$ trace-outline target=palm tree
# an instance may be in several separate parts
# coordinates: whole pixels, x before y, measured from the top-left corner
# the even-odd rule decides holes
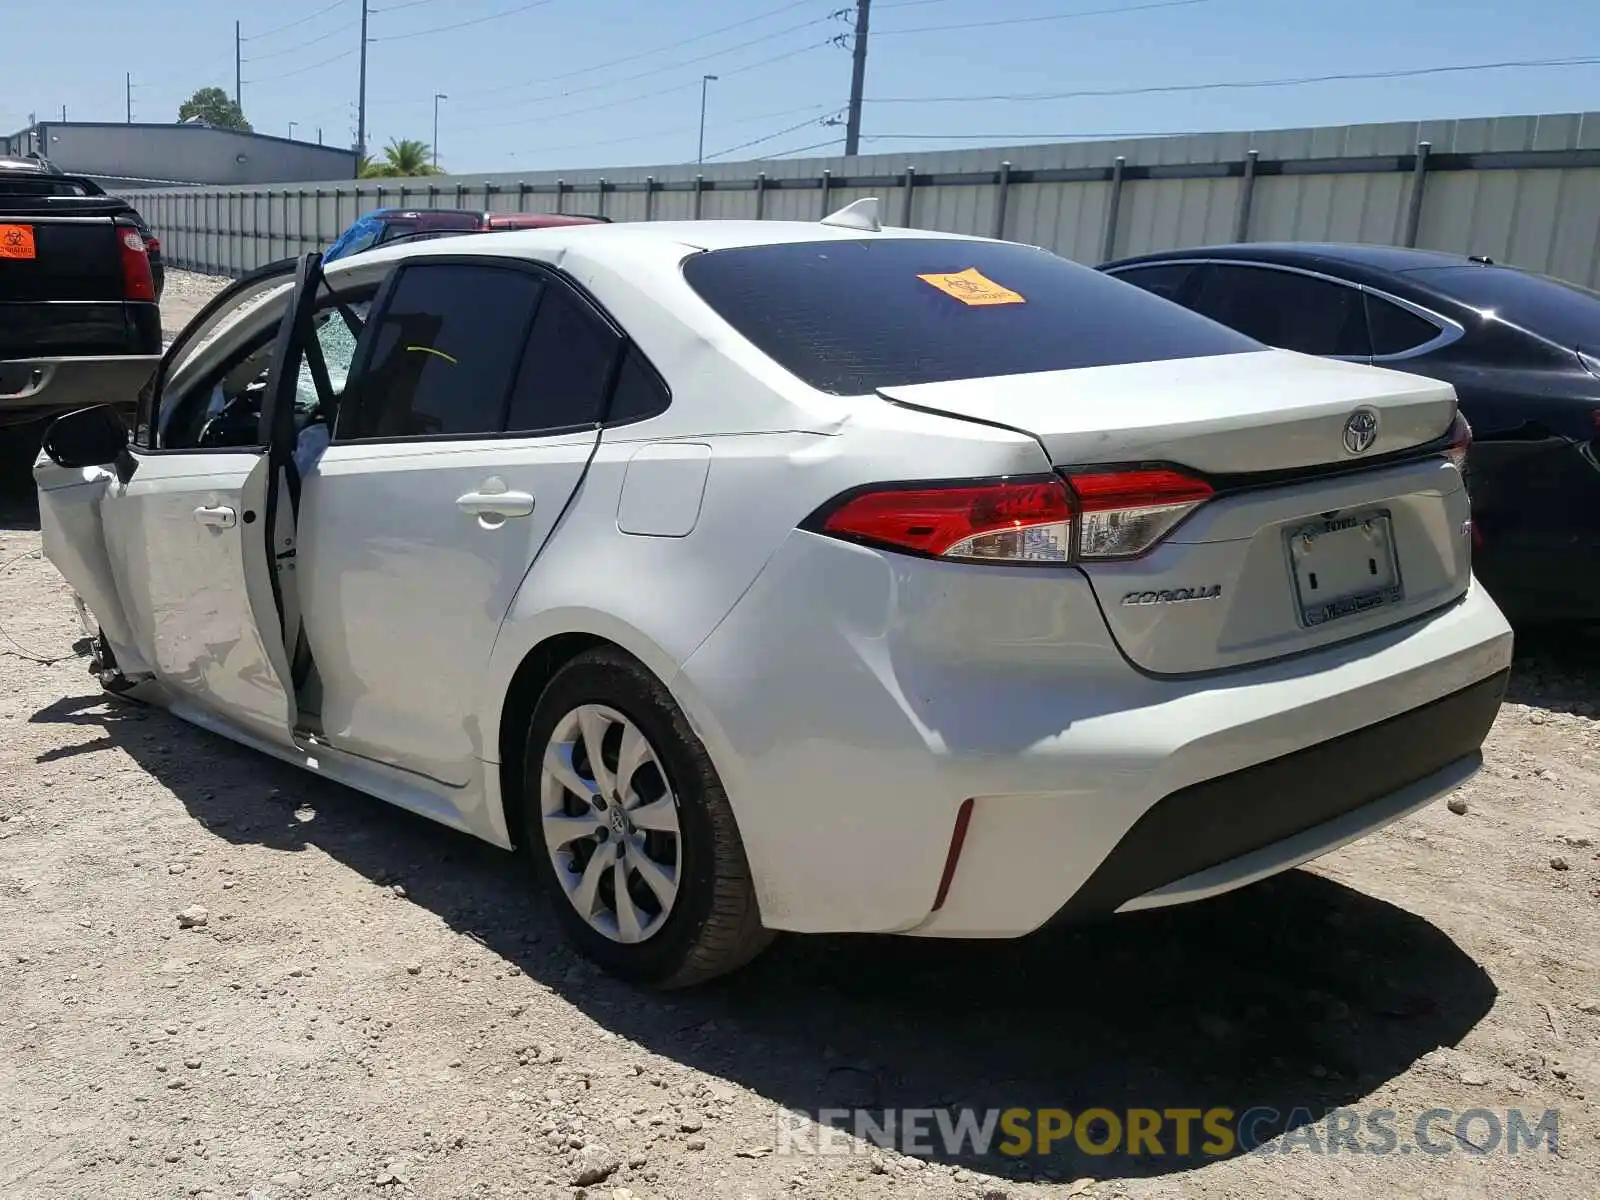
[[[362,168],[362,174],[367,177],[409,177],[431,175],[443,173],[431,161],[431,148],[428,143],[414,139],[392,139],[385,148],[381,159],[367,161]]]

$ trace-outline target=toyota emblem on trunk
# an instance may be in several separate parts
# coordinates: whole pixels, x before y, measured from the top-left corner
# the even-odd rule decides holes
[[[1377,440],[1379,421],[1378,413],[1370,408],[1365,407],[1355,410],[1347,419],[1343,428],[1342,438],[1345,449],[1353,455],[1362,454],[1370,450]]]

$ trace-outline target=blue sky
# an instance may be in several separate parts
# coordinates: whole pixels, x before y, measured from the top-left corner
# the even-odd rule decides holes
[[[1600,64],[1492,70],[1256,88],[986,101],[961,99],[1178,86],[1600,55],[1594,0],[934,0],[874,0],[862,151],[897,153],[1097,135],[1165,133],[1600,109]],[[705,152],[728,161],[787,153],[842,137],[843,129],[820,123],[843,109],[849,90],[850,54],[827,41],[850,27],[829,14],[855,4],[846,0],[372,0],[368,144],[403,136],[432,140],[433,93],[449,95],[440,107],[439,152],[443,167],[473,172],[674,163],[695,158],[701,75],[711,72]],[[77,1],[7,0],[10,30],[26,30],[27,53],[8,52],[0,83],[0,133],[22,128],[29,113],[80,120],[122,120],[125,71],[133,72],[135,120],[172,121],[180,101],[201,85],[233,86],[234,19],[244,24],[244,110],[259,131],[328,141],[353,142],[359,0],[297,0],[232,6],[199,0]]]

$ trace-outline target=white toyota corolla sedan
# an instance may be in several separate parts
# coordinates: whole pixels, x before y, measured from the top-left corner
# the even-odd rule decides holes
[[[746,963],[777,930],[1010,938],[1064,920],[1194,901],[1298,865],[1442,796],[1475,771],[1511,662],[1511,631],[1471,574],[1464,426],[1451,387],[1429,379],[1269,349],[1136,287],[1024,245],[879,226],[869,201],[820,223],[660,222],[476,235],[382,249],[321,269],[315,255],[260,270],[220,295],[171,347],[130,431],[114,408],[87,409],[57,421],[36,470],[46,551],[87,607],[102,683],[223,735],[526,856],[579,950],[615,974],[659,986],[688,985]]]

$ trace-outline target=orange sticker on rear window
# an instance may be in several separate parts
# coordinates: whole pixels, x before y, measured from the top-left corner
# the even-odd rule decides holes
[[[0,259],[34,259],[36,255],[34,229],[31,225],[8,224],[0,224]]]
[[[961,272],[940,274],[920,274],[918,278],[970,306],[986,306],[1026,303],[1021,294],[1006,288],[982,275],[975,267]]]

